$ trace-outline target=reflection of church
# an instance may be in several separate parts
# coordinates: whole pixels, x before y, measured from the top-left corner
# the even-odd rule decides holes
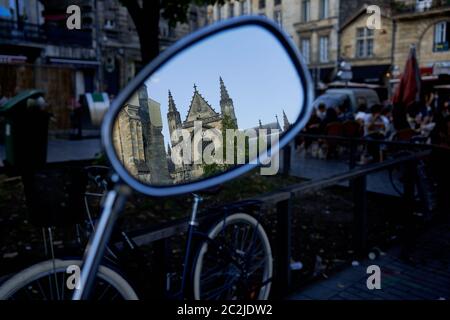
[[[185,121],[182,121],[171,92],[169,90],[167,119],[170,136],[170,144],[166,152],[164,137],[162,133],[163,125],[161,114],[160,104],[148,97],[147,89],[145,85],[128,101],[119,113],[113,129],[113,140],[119,159],[125,166],[130,173],[141,181],[157,185],[164,185],[191,180],[201,177],[203,173],[203,166],[199,164],[185,164],[175,165],[171,157],[173,150],[183,140],[177,133],[180,128],[189,132],[192,136],[194,132],[194,121],[201,121],[203,129],[215,129],[222,130],[222,120],[226,117],[233,126],[237,128],[237,119],[235,113],[233,101],[230,97],[221,77],[220,79],[220,113],[216,111],[200,93],[195,85],[193,94]],[[277,117],[275,122],[266,124],[259,122],[259,126],[253,129],[267,129],[269,134],[272,129],[282,130]],[[284,129],[286,130],[289,124],[283,111],[284,121]]]
[[[130,99],[121,110],[118,115],[113,128],[113,142],[120,161],[122,162],[127,170],[141,181],[153,184],[171,184],[171,180],[169,174],[164,139],[162,132],[163,125],[161,115],[160,104],[152,99],[148,98],[147,88],[144,84]]]
[[[169,90],[169,108],[167,116],[169,126],[171,146],[169,146],[169,154],[180,142],[181,137],[178,137],[177,130],[182,129],[186,129],[192,136],[194,129],[194,121],[201,121],[204,130],[211,129],[215,129],[222,130],[222,121],[225,116],[228,116],[230,121],[232,121],[237,129],[237,121],[234,109],[233,101],[230,97],[221,77],[220,80],[220,113],[216,112],[212,106],[208,102],[200,93],[195,84],[193,94],[185,121],[181,121],[180,114],[177,109],[174,100]],[[171,164],[171,176],[176,181],[188,181],[193,178],[200,177],[203,173],[202,165],[189,164],[177,165]]]

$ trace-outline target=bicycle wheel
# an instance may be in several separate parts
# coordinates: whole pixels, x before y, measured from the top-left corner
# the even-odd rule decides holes
[[[229,216],[217,223],[208,233],[208,240],[204,241],[200,246],[194,266],[193,275],[193,290],[194,298],[198,300],[233,300],[250,299],[265,300],[269,297],[273,267],[271,247],[266,233],[260,223],[250,215],[243,213],[237,213]]]
[[[38,263],[20,272],[9,279],[0,286],[0,300],[71,300],[74,290],[68,289],[67,282],[69,275],[67,268],[72,265],[81,266],[82,261],[78,260],[62,260],[56,259]],[[137,300],[138,298],[135,292],[125,279],[115,271],[105,266],[100,266],[95,284],[92,292],[91,299],[96,300],[113,300],[117,299],[132,300]]]

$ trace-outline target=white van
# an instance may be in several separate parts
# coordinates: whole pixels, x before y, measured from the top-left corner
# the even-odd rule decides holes
[[[314,105],[317,108],[318,105],[322,103],[328,107],[337,107],[342,104],[346,102],[350,105],[352,111],[355,112],[357,111],[359,105],[364,103],[369,108],[375,104],[380,104],[380,100],[375,90],[366,88],[332,88],[334,89],[329,89],[315,100]]]

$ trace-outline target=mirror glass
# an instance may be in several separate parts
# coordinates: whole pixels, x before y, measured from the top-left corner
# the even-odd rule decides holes
[[[129,99],[119,112],[114,122],[113,135],[114,146],[118,157],[130,174],[142,183],[154,186],[164,186],[186,183],[220,174],[246,163],[256,163],[261,160],[261,155],[271,155],[262,164],[261,174],[277,174],[278,168],[275,149],[280,137],[298,118],[304,98],[304,91],[298,74],[290,58],[281,44],[269,31],[257,26],[243,26],[218,33],[185,49],[162,65]]]

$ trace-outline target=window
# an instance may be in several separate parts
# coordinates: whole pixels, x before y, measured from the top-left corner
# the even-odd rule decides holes
[[[116,25],[115,26],[115,21],[111,19],[105,19],[104,28],[107,29],[114,29]]]
[[[360,58],[371,57],[374,55],[374,31],[373,29],[363,28],[358,28],[356,32],[356,57]]]
[[[329,16],[329,0],[320,0],[320,19],[327,19]]]
[[[278,10],[274,11],[274,19],[276,23],[280,26],[282,26],[282,14],[281,10]]]
[[[243,0],[245,1],[240,1],[240,6],[241,14],[244,15],[248,15],[249,13],[249,5],[247,0]]]
[[[281,2],[283,1],[279,0],[274,0],[274,4],[275,6],[280,5],[281,5]]]
[[[434,36],[434,42],[433,51],[436,52],[449,51],[450,33],[450,22],[440,22],[435,25]]]
[[[306,63],[310,63],[310,39],[307,39],[305,38],[301,40],[301,51],[304,59]]]
[[[265,0],[259,0],[258,7],[260,9],[264,9],[265,7]]]
[[[328,36],[322,36],[321,38],[320,36],[319,48],[320,46],[319,56],[319,60],[321,63],[325,63],[329,61],[328,53],[329,51],[329,40]]]
[[[228,18],[234,17],[234,3],[230,3],[232,2],[228,3]]]
[[[310,0],[303,0],[302,5],[302,21],[305,22],[309,21],[310,19]]]
[[[431,8],[433,0],[417,0],[416,3],[416,11],[422,12]]]
[[[221,19],[221,7],[219,4],[217,7],[217,21],[220,21]]]

